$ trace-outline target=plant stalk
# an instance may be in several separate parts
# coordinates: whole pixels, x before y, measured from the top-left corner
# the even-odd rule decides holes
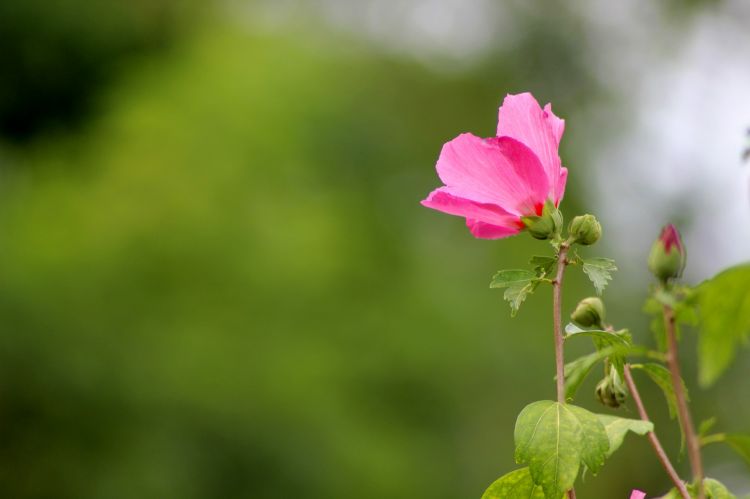
[[[664,304],[663,309],[664,322],[667,342],[667,362],[671,376],[677,404],[678,416],[684,430],[687,443],[688,453],[693,477],[698,489],[698,499],[705,499],[705,494],[703,488],[703,480],[704,476],[699,439],[696,434],[688,406],[680,369],[676,333],[674,311],[670,306]]]
[[[567,255],[569,248],[569,243],[565,242],[560,245],[557,261],[556,277],[552,284],[553,286],[553,325],[555,342],[555,346],[557,401],[562,404],[566,403],[565,390],[564,367],[564,355],[563,351],[564,339],[562,332],[562,322],[561,318],[562,302],[562,287],[565,268],[568,264]],[[568,499],[576,499],[575,489],[571,488],[567,493]]]
[[[680,478],[670,461],[659,440],[654,431],[650,431],[647,436],[660,462],[681,495],[685,499],[691,499],[685,484]],[[635,403],[641,419],[646,422],[651,422],[645,408],[632,376],[629,363],[624,365],[624,376],[626,383]]]
[[[570,246],[566,243],[562,243],[558,255],[556,276],[553,282],[553,323],[555,342],[556,375],[557,385],[557,401],[560,403],[565,403],[564,356],[563,350],[564,338],[562,332],[561,312],[562,304],[562,288],[564,272],[568,262],[566,257]]]

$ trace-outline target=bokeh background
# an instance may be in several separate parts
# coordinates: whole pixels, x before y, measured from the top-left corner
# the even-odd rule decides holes
[[[530,255],[547,251],[546,245],[523,236],[500,242],[473,240],[460,219],[423,209],[417,202],[439,183],[433,168],[441,144],[463,131],[492,136],[503,95],[529,90],[568,121],[561,153],[570,175],[563,211],[568,217],[587,211],[599,215],[606,237],[587,254],[615,257],[621,270],[606,292],[611,321],[631,329],[638,342],[653,344],[641,307],[646,295],[645,255],[661,224],[674,220],[683,231],[691,257],[687,279],[695,283],[750,256],[749,169],[741,160],[750,124],[750,4],[742,0],[567,2],[467,0],[225,0],[3,0],[0,4],[0,496],[48,499],[172,498],[333,499],[478,498],[495,478],[514,468],[512,434],[514,419],[526,402],[554,397],[550,294],[542,288],[512,320],[500,291],[487,289],[494,270],[523,266]],[[715,414],[723,431],[750,432],[749,352],[745,351],[719,383],[707,391],[696,388],[694,333],[687,332],[682,347],[696,420]],[[645,440],[631,436],[596,478],[589,476],[578,487],[579,498],[624,498],[634,486],[657,495],[670,486]],[[750,492],[750,473],[729,450],[708,447],[707,472],[741,493]],[[687,458],[678,459],[679,437],[660,394],[642,378],[644,397],[666,447],[687,475]],[[567,310],[592,290],[584,278],[571,271],[564,299]],[[599,412],[593,375],[576,402]],[[567,350],[570,358],[591,348],[583,343]],[[618,413],[635,418],[633,407]]]

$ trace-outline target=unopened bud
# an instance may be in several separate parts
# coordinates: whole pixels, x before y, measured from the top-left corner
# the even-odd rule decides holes
[[[602,404],[608,407],[617,408],[623,404],[627,396],[627,389],[616,370],[613,368],[608,376],[598,383],[596,389],[596,393],[597,397]]]
[[[571,222],[568,229],[570,235],[574,240],[574,242],[584,245],[591,245],[598,241],[601,236],[602,230],[601,226],[596,218],[590,214],[586,214],[584,215],[576,216]]]
[[[605,318],[605,308],[602,300],[596,297],[589,297],[580,301],[571,315],[571,319],[582,327],[602,327],[602,323]]]
[[[678,278],[682,275],[686,262],[686,252],[679,233],[673,225],[669,224],[663,228],[658,239],[653,244],[648,260],[648,266],[653,275],[663,282],[665,282],[672,278]]]
[[[559,234],[563,224],[562,215],[549,199],[543,207],[542,214],[538,216],[525,216],[520,219],[533,237],[541,240],[552,239]]]

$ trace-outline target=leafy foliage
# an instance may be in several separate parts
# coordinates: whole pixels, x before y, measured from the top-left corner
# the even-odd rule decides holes
[[[582,328],[573,323],[568,323],[565,328],[565,338],[568,339],[573,337],[588,336],[592,338],[597,349],[599,350],[612,346],[617,347],[608,357],[617,370],[621,377],[623,377],[623,369],[626,355],[632,346],[632,339],[630,333],[626,329],[615,331],[607,331]]]
[[[516,448],[515,457],[517,462],[529,465],[530,474],[534,483],[541,485],[547,498],[559,497],[572,487],[582,463],[595,474],[601,469],[609,448],[609,440],[604,426],[593,413],[576,406],[550,401],[538,401],[526,406],[518,416],[514,433]]]
[[[738,345],[747,341],[750,336],[750,263],[728,269],[700,285],[697,290],[697,300],[700,311],[700,334],[698,346],[699,362],[699,380],[702,386],[708,386],[714,383],[726,369],[735,357]]]
[[[725,444],[726,443],[742,457],[746,464],[750,467],[750,436],[742,434],[727,434],[724,439]]]
[[[529,262],[533,267],[535,272],[541,277],[549,275],[556,263],[556,258],[547,256],[540,256],[536,255],[531,258]]]
[[[635,369],[641,369],[659,386],[664,394],[668,405],[670,418],[674,419],[677,414],[677,401],[672,382],[670,372],[664,366],[654,363],[649,363],[645,364],[633,364],[631,367]],[[683,380],[683,387],[687,399],[688,393]]]
[[[677,416],[677,400],[671,378],[671,374],[664,366],[654,363],[649,363],[645,364],[632,364],[631,368],[644,370],[656,385],[660,387],[666,399],[668,407],[670,418],[675,419]],[[681,433],[681,450],[684,449],[685,437],[684,429],[681,422],[678,417]],[[689,394],[683,379],[682,386],[685,394],[686,400],[689,400]]]
[[[593,367],[600,361],[609,356],[619,352],[626,353],[623,349],[617,346],[613,345],[581,357],[569,363],[564,366],[565,386],[566,399],[573,399],[578,389],[590,372]]]
[[[614,260],[605,258],[591,258],[582,260],[582,268],[593,284],[596,290],[597,294],[601,295],[609,280],[612,279],[611,273],[618,270],[615,264]]]
[[[736,499],[736,496],[729,491],[723,484],[716,480],[711,478],[705,478],[703,482],[707,499]],[[677,490],[673,488],[665,495],[658,499],[682,499],[681,495]],[[690,495],[693,498],[697,497],[697,488],[693,485],[688,485],[687,488]]]
[[[659,289],[646,302],[643,310],[648,314],[653,316],[650,324],[650,328],[661,351],[666,351],[666,335],[664,325],[663,308],[664,304],[670,306],[673,310],[675,322],[675,330],[678,340],[681,336],[681,326],[696,326],[698,323],[698,318],[695,306],[695,296],[689,288],[681,287],[680,293],[690,297],[684,300],[678,300],[673,293],[668,293],[663,290]]]
[[[533,483],[528,466],[504,475],[491,484],[482,496],[482,499],[505,499],[515,497],[521,497],[531,499],[544,499],[545,497],[542,487]]]
[[[628,431],[635,433],[642,436],[653,431],[653,423],[645,421],[632,419],[622,418],[610,415],[597,414],[597,417],[604,426],[609,440],[609,449],[607,453],[607,457],[611,456],[622,444],[625,437]]]
[[[565,339],[580,336],[589,336],[595,339],[595,341],[603,346],[610,345],[625,347],[631,346],[631,340],[629,332],[626,330],[612,331],[606,331],[594,329],[588,329],[582,328],[573,323],[568,323],[565,328]]]
[[[707,435],[709,431],[713,428],[717,420],[717,417],[711,417],[700,422],[698,430],[698,435],[703,436]]]
[[[534,291],[538,285],[540,281],[534,272],[527,270],[515,269],[517,270],[501,270],[496,273],[490,285],[491,288],[505,288],[504,299],[508,301],[512,310],[511,315],[515,316],[526,297]]]

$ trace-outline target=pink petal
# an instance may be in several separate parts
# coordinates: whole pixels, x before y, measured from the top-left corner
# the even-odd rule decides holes
[[[564,121],[553,115],[550,104],[543,110],[529,92],[516,95],[507,95],[499,111],[497,133],[498,137],[511,137],[523,143],[535,153],[543,166],[549,180],[551,190],[550,195],[557,204],[564,193],[558,190],[561,164],[558,152],[558,146],[564,130]]]
[[[646,496],[647,495],[643,492],[638,490],[633,490],[631,494],[630,499],[644,499]]]
[[[466,132],[444,145],[437,163],[438,174],[454,195],[481,203],[495,204],[516,215],[524,215],[539,214],[542,206],[548,196],[549,182],[541,163],[533,151],[518,141],[508,137],[482,139]]]
[[[559,197],[556,197],[554,201],[556,206],[558,206],[560,201],[562,198],[565,190],[568,173],[568,169],[562,166],[560,173],[557,183],[557,187],[556,192],[559,193]]]
[[[558,146],[561,140],[564,130],[565,124],[565,120],[558,118],[552,111],[551,105],[549,102],[544,108],[544,112],[547,118],[548,123],[549,123]]]
[[[450,187],[442,187],[431,192],[427,198],[421,202],[422,205],[448,214],[460,216],[496,226],[504,227],[509,230],[514,230],[517,232],[520,228],[520,220],[518,216],[509,213],[497,205],[482,203],[465,199],[455,195],[451,191]]]
[[[494,225],[476,220],[467,219],[466,224],[470,231],[476,238],[489,239],[498,239],[512,236],[518,234],[522,228],[518,227],[514,228]]]

